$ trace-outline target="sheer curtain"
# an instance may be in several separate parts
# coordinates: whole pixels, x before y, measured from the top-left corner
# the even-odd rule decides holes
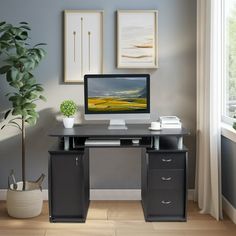
[[[195,198],[203,214],[210,214],[218,220],[222,217],[221,194],[221,166],[220,162],[221,150],[221,130],[220,126],[221,116],[221,89],[222,67],[222,4],[224,0],[197,0],[197,158],[195,192]]]

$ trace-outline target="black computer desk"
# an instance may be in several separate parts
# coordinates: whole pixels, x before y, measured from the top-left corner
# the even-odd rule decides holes
[[[54,147],[49,150],[50,155],[49,160],[49,216],[50,222],[85,222],[90,201],[89,166],[89,148],[105,148],[141,148],[141,189],[142,203],[145,219],[147,221],[186,221],[187,201],[187,150],[183,144],[183,137],[190,134],[187,129],[165,129],[158,131],[149,131],[149,124],[142,124],[128,125],[128,130],[108,130],[107,125],[97,124],[91,124],[77,125],[71,129],[65,129],[61,124],[54,127],[50,130],[49,135],[58,139]],[[102,139],[106,140],[115,139],[120,139],[120,145],[113,146],[104,144],[100,145],[87,146],[85,141],[89,139]],[[135,139],[140,141],[134,144]]]

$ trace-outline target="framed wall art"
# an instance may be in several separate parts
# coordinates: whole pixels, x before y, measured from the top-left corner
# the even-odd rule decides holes
[[[118,10],[117,13],[117,68],[158,68],[158,49],[157,45],[158,29],[158,11],[154,10]]]
[[[83,83],[83,78],[85,74],[99,74],[103,72],[103,11],[99,10],[65,10],[64,13],[64,83]]]

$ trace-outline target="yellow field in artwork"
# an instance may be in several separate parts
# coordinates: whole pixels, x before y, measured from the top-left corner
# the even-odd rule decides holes
[[[89,111],[107,112],[112,111],[134,111],[143,110],[147,108],[147,103],[146,98],[121,98],[113,97],[101,98],[91,97],[93,98],[88,98],[88,107]]]

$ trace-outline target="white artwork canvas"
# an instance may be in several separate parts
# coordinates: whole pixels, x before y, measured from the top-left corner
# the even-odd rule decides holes
[[[83,78],[85,74],[98,74],[102,73],[103,67],[103,11],[67,10],[64,13],[64,78],[64,82],[69,83],[83,82]]]
[[[158,64],[157,55],[157,21],[158,15],[157,11],[148,10],[140,11],[133,10],[133,11],[126,10],[122,11],[117,11],[117,38],[118,36],[117,43],[118,43],[117,50],[118,48],[117,57],[117,68],[157,68]]]

